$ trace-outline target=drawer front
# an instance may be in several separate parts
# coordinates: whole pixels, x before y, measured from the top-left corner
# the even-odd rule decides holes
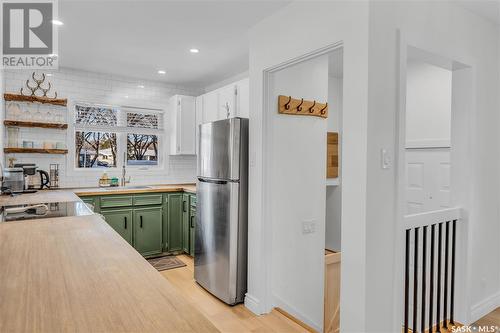
[[[107,196],[102,196],[100,200],[100,207],[103,208],[121,207],[132,206],[133,204],[133,200],[132,196],[115,196],[109,195]]]
[[[93,206],[95,206],[95,198],[93,197],[85,197],[81,198],[81,199],[84,203],[89,204]]]
[[[162,203],[162,198],[163,198],[162,194],[155,194],[153,195],[135,195],[133,198],[133,204],[134,206],[155,205],[161,205]]]

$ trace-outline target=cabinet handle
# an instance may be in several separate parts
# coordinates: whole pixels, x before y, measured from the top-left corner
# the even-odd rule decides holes
[[[186,202],[184,199],[183,204],[183,212],[184,212],[188,211],[186,209]]]
[[[190,226],[192,228],[194,228],[193,218],[196,216],[192,215],[191,217]]]
[[[125,215],[124,220],[124,229],[127,229],[127,218]]]
[[[143,228],[143,217],[141,214],[140,219],[140,228]]]

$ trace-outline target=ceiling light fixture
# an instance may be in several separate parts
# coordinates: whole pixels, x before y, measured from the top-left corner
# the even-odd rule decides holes
[[[193,48],[191,48],[190,51],[192,53],[199,53],[199,49]]]
[[[53,25],[61,26],[65,24],[61,21],[56,19],[54,19],[51,21]]]
[[[139,85],[136,87],[140,88],[144,88],[146,86],[142,85]]]
[[[165,75],[166,73],[166,71],[162,70],[158,70],[158,74]]]

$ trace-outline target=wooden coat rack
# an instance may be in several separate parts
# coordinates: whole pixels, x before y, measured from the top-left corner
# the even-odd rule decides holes
[[[304,100],[303,98],[299,99],[293,98],[290,96],[279,95],[278,102],[278,112],[281,114],[295,115],[314,116],[324,118],[328,118],[328,103],[319,103],[315,101]]]

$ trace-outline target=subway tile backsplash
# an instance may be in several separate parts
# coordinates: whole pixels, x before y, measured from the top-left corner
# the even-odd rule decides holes
[[[57,71],[47,71],[53,75],[46,78],[52,85],[52,91],[57,91],[59,97],[68,99],[67,113],[72,113],[71,105],[75,102],[91,102],[96,103],[165,109],[168,115],[167,107],[169,98],[176,94],[182,94],[195,96],[202,93],[202,89],[188,88],[162,83],[106,74],[95,73],[67,68],[63,68]],[[75,171],[68,159],[74,159],[74,153],[71,151],[66,155],[22,154],[5,154],[3,166],[7,166],[9,157],[16,157],[16,163],[24,163],[33,162],[38,164],[41,169],[48,170],[51,163],[58,163],[60,171],[60,187],[78,187],[97,186],[99,176],[104,170],[99,172]],[[132,185],[194,182],[196,174],[196,156],[167,156],[164,169],[152,171],[130,171]],[[20,140],[44,141],[49,132],[53,141],[66,141],[70,150],[73,145],[69,141],[71,137],[72,126],[66,131],[45,130],[34,128],[20,128]],[[24,86],[27,79],[31,77],[32,71],[16,70],[4,71],[4,84],[5,92],[18,93],[20,88]],[[120,177],[122,171],[118,168],[114,171],[107,171],[108,175]],[[168,135],[168,127],[164,136],[164,149],[169,148]],[[1,126],[2,138],[6,135],[5,128]],[[71,123],[73,117],[67,117]],[[37,71],[37,77],[41,72]]]

